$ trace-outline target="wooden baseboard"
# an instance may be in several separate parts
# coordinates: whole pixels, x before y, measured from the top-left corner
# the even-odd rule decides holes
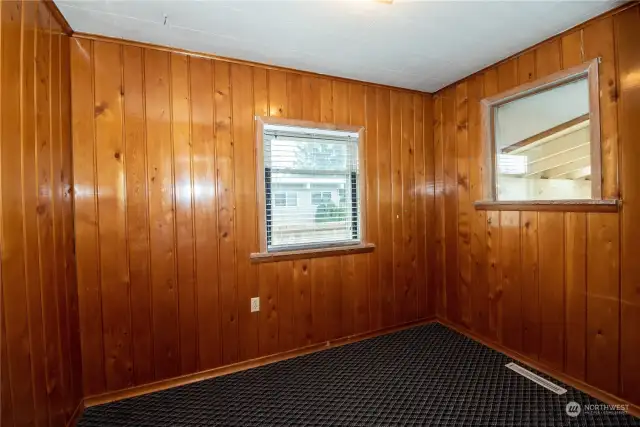
[[[399,325],[378,330],[354,335],[308,346],[301,348],[220,367],[142,385],[92,396],[84,397],[84,408],[108,403],[188,384],[257,367],[308,354],[332,348],[414,327],[430,323],[435,321],[435,315],[427,318]]]
[[[502,353],[515,360],[521,363],[546,374],[558,380],[598,399],[607,404],[616,405],[628,405],[628,413],[636,417],[640,417],[640,406],[631,403],[610,393],[606,392],[548,366],[545,364],[507,348],[496,342],[488,340],[472,331],[466,329],[445,319],[439,318],[436,321],[441,324],[452,329],[469,338],[495,350]]]
[[[70,418],[66,423],[66,427],[75,427],[81,416],[84,410],[85,405],[83,399],[81,399],[75,409]]]

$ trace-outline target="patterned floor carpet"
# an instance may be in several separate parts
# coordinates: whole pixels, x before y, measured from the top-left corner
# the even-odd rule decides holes
[[[548,377],[540,375],[569,390],[565,395],[558,395],[504,367],[512,359],[437,323],[433,323],[241,372],[163,391],[87,409],[78,426],[284,426],[395,426],[399,425],[432,426],[640,426],[640,420],[618,411],[605,410],[590,405],[603,405],[600,401]],[[581,404],[581,412],[573,417],[567,415],[566,406],[571,401]]]

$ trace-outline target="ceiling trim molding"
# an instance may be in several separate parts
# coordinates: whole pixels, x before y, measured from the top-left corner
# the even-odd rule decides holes
[[[42,0],[42,1],[49,11],[53,17],[54,17],[61,27],[64,33],[68,36],[72,36],[74,33],[74,31],[53,0]]]
[[[322,78],[329,78],[333,80],[351,83],[363,84],[369,86],[415,94],[431,96],[433,93],[411,89],[398,87],[371,82],[324,74],[308,71],[245,60],[221,56],[205,52],[194,51],[186,49],[167,46],[119,38],[80,32],[74,32],[72,36],[74,38],[96,41],[116,43],[143,48],[152,49],[210,59],[225,62],[263,68],[269,70],[281,71]]]

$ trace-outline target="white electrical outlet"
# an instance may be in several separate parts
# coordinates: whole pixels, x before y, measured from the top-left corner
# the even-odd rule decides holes
[[[258,312],[260,309],[260,301],[259,297],[253,297],[255,298],[251,298],[251,312]]]

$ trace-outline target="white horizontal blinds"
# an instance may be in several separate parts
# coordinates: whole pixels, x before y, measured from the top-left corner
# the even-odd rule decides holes
[[[360,201],[358,183],[359,171],[358,133],[321,130],[317,129],[265,125],[264,138],[267,249],[272,251],[353,243],[360,240]]]

